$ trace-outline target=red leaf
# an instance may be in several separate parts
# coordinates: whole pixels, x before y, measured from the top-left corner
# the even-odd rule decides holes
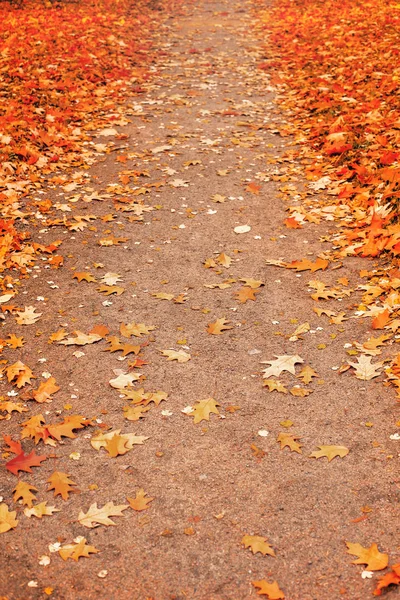
[[[36,455],[34,449],[30,454],[26,455],[22,452],[15,457],[6,464],[6,469],[13,473],[17,476],[19,471],[32,472],[31,467],[36,466],[40,466],[41,462],[47,459],[47,456],[43,455]]]

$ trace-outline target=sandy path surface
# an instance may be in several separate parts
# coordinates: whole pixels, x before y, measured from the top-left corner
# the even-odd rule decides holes
[[[237,600],[257,597],[252,581],[276,579],[289,600],[359,600],[371,596],[371,582],[360,577],[364,567],[352,565],[344,541],[370,546],[375,541],[383,552],[398,552],[394,524],[398,516],[398,477],[389,455],[396,454],[396,442],[390,441],[394,396],[374,380],[364,382],[335,370],[347,357],[343,346],[369,332],[365,323],[352,320],[330,326],[327,317],[317,317],[306,283],[313,278],[334,286],[340,276],[355,282],[363,261],[354,259],[338,271],[296,273],[267,264],[265,259],[314,259],[328,247],[319,240],[332,225],[311,225],[299,231],[284,228],[285,206],[278,189],[283,185],[303,185],[293,165],[289,181],[284,180],[291,147],[270,129],[281,120],[266,73],[256,67],[262,59],[247,3],[199,1],[184,14],[168,20],[155,39],[161,55],[151,82],[141,85],[145,91],[128,102],[126,115],[132,123],[116,129],[127,137],[114,143],[121,149],[104,156],[78,182],[78,189],[94,199],[73,204],[74,212],[95,217],[82,232],[58,231],[66,261],[63,270],[38,269],[25,285],[27,306],[34,305],[43,317],[31,327],[10,325],[10,332],[25,336],[25,347],[10,352],[9,361],[22,360],[43,381],[42,372],[52,373],[61,389],[49,404],[29,403],[29,412],[6,421],[2,431],[19,436],[19,423],[39,413],[51,424],[73,413],[90,418],[93,424],[53,447],[38,443],[37,453],[51,456],[41,467],[20,477],[38,489],[36,501],[54,505],[61,511],[43,519],[27,518],[18,507],[19,526],[2,537],[0,592],[10,600],[44,598],[48,589],[54,599],[184,600]],[[143,345],[138,369],[134,354],[109,353],[106,339],[83,347],[47,343],[50,334],[63,328],[69,334],[76,330],[86,333],[100,323],[123,344]],[[142,487],[153,500],[145,511],[124,510],[111,527],[86,528],[77,517],[93,503],[123,505]],[[168,398],[130,422],[125,406],[136,406],[108,381],[118,376],[118,369],[135,375],[134,389],[166,392]],[[261,361],[273,361],[276,355],[298,355],[305,363],[296,365],[296,375],[285,372],[278,378],[292,393],[269,392],[263,385]],[[90,445],[100,426],[100,433],[117,430],[149,438],[122,455],[112,457]],[[79,535],[100,552],[74,562],[49,551],[49,544],[72,542]],[[65,501],[47,491],[46,481],[54,471],[67,472],[80,490]],[[245,534],[265,537],[277,556],[254,554],[241,543]],[[329,461],[308,457],[321,445],[342,445],[350,450],[347,456]],[[216,411],[198,423],[190,411],[198,401],[214,397]],[[127,338],[120,333],[120,325],[134,322],[155,327],[146,335]],[[302,453],[281,449],[276,437],[283,433],[299,437]],[[1,494],[9,505],[17,479],[3,469]],[[191,355],[187,362],[168,361],[161,351],[173,349]],[[206,331],[209,324],[225,318],[230,328],[216,336]],[[319,374],[306,385],[297,376],[307,364]],[[289,339],[299,324],[309,322],[311,330],[296,341]],[[54,229],[35,233],[40,244],[54,241]],[[48,192],[61,203],[72,194],[55,187]],[[111,283],[124,289],[106,296],[97,288]],[[112,246],[98,243],[112,236],[125,240]],[[76,280],[75,273],[90,273],[96,281]],[[253,295],[247,278],[262,282]],[[38,564],[44,554],[51,559],[47,566]],[[237,226],[250,226],[246,233],[235,233]],[[343,297],[343,311],[355,302]],[[30,452],[34,443],[26,441],[23,448]],[[317,306],[332,308],[329,301]]]

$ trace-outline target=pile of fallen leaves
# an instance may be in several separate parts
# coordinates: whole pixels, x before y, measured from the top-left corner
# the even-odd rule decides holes
[[[18,233],[15,226],[16,221],[25,220],[29,213],[23,200],[39,189],[44,180],[61,169],[83,166],[91,162],[91,134],[101,128],[127,124],[126,118],[121,116],[121,106],[124,100],[142,91],[140,85],[149,75],[149,64],[152,58],[149,36],[160,20],[160,12],[152,10],[149,0],[99,0],[95,2],[66,2],[54,4],[28,1],[19,7],[8,3],[0,3],[0,204],[2,212],[0,223],[0,271],[7,267],[20,268],[27,264],[26,256],[20,260],[20,251],[26,247],[27,233]],[[27,253],[33,255],[36,251],[30,247]]]
[[[342,254],[355,254],[365,256],[377,256],[383,251],[389,251],[398,257],[400,251],[400,226],[397,218],[400,198],[400,71],[399,62],[400,4],[381,0],[368,0],[362,3],[355,0],[347,0],[339,4],[334,0],[319,1],[313,0],[280,0],[271,9],[260,11],[259,28],[264,39],[268,36],[265,58],[259,67],[272,75],[271,82],[278,90],[280,103],[289,113],[290,123],[282,126],[281,135],[294,134],[296,142],[300,144],[300,156],[306,166],[307,176],[317,190],[325,190],[325,202],[336,207],[336,216],[347,224],[347,233],[335,241],[342,247]],[[302,214],[308,221],[309,209]]]

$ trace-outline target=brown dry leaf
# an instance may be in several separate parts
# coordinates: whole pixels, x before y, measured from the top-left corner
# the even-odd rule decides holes
[[[275,553],[273,549],[267,542],[265,537],[245,535],[242,539],[241,543],[247,548],[245,549],[250,548],[254,555],[258,552],[264,555],[268,555],[275,556]]]
[[[63,329],[61,329],[56,332],[52,333],[49,337],[48,343],[57,342],[63,340],[66,336],[67,335],[65,330]]]
[[[284,265],[288,269],[295,269],[297,272],[302,271],[309,270],[313,272],[320,270],[324,270],[329,266],[329,261],[321,258],[317,258],[317,259],[313,264],[310,260],[302,258],[304,259],[293,261]]]
[[[165,293],[161,292],[157,292],[159,293],[152,293],[152,296],[156,298],[157,299],[170,301],[174,299],[174,294]]]
[[[21,500],[21,504],[29,507],[33,507],[33,501],[36,500],[36,496],[30,491],[32,490],[37,491],[37,488],[23,481],[19,481],[13,491],[13,500],[15,503]]]
[[[68,500],[68,494],[72,492],[78,492],[77,488],[72,487],[78,485],[70,479],[68,474],[61,472],[55,471],[46,482],[50,484],[47,491],[54,490],[54,497],[60,494],[63,500]]]
[[[266,595],[268,598],[268,600],[280,600],[285,598],[283,591],[279,587],[278,583],[275,580],[273,583],[269,583],[265,580],[260,580],[258,581],[252,581],[252,585],[258,589],[258,595]]]
[[[163,350],[159,352],[161,352],[163,356],[167,357],[167,361],[171,361],[175,360],[180,363],[184,363],[190,360],[191,359],[191,355],[182,350],[177,351],[173,350]]]
[[[300,436],[283,432],[278,434],[277,440],[281,445],[281,449],[288,447],[293,452],[301,454],[302,452],[301,448],[302,444],[298,443],[296,440],[300,439]]]
[[[232,329],[232,326],[226,325],[231,321],[227,321],[225,318],[221,318],[216,320],[217,321],[213,323],[209,323],[206,330],[209,334],[216,335],[221,335],[224,330],[227,330]]]
[[[39,403],[52,402],[52,394],[53,394],[60,390],[60,386],[56,385],[56,381],[54,377],[50,377],[49,379],[41,383],[38,389],[32,392],[33,398]]]
[[[132,509],[136,511],[141,511],[145,510],[149,508],[149,503],[153,501],[155,498],[148,497],[146,492],[141,487],[136,494],[135,498],[131,498],[127,497],[127,501],[128,501]]]
[[[123,516],[122,512],[128,508],[128,505],[116,505],[112,502],[108,502],[101,508],[97,506],[97,502],[91,505],[86,513],[80,511],[77,519],[80,524],[88,528],[98,527],[100,525],[110,526],[115,524],[110,517],[113,516]]]
[[[76,330],[71,334],[76,337],[70,337],[66,339],[59,341],[59,344],[66,345],[77,345],[81,346],[95,343],[101,340],[102,336],[96,333],[92,333],[86,334],[78,330]]]
[[[152,331],[156,328],[153,326],[147,326],[143,323],[137,323],[134,322],[126,324],[121,324],[120,328],[120,332],[124,337],[129,338],[133,335],[133,336],[140,337],[143,335],[149,335],[150,331]]]
[[[15,349],[23,347],[24,343],[24,338],[22,337],[18,337],[14,334],[9,334],[8,339],[6,339],[7,346],[13,349]]]
[[[352,561],[352,564],[365,564],[368,571],[375,571],[385,569],[388,564],[388,555],[383,553],[379,552],[377,544],[372,544],[369,548],[365,548],[357,543],[346,542],[347,548],[348,548],[347,552],[358,557],[356,560]]]
[[[90,282],[96,282],[96,279],[91,273],[87,272],[74,272],[73,277],[73,279],[77,279],[78,281],[79,282],[83,281]]]
[[[18,311],[15,313],[19,316],[16,317],[16,322],[21,325],[27,325],[34,324],[42,315],[42,313],[35,313],[36,308],[31,306],[27,306],[29,307],[25,307],[24,311]]]
[[[9,366],[6,371],[8,382],[14,382],[17,387],[20,388],[27,384],[31,384],[31,378],[36,378],[29,367],[20,361],[17,362]]]
[[[298,378],[302,380],[305,385],[309,384],[312,380],[313,377],[318,377],[318,375],[314,369],[313,369],[308,365],[306,365],[300,372],[297,376]]]
[[[291,336],[289,337],[289,341],[296,341],[301,338],[299,337],[310,330],[310,324],[307,322],[304,323],[298,326]]]
[[[193,411],[189,413],[188,412],[189,416],[194,417],[194,425],[204,420],[210,421],[210,413],[219,415],[220,414],[217,408],[220,404],[216,400],[212,398],[208,398],[203,400],[198,401],[193,407]]]
[[[271,364],[263,372],[263,378],[266,379],[272,376],[279,376],[282,372],[287,371],[295,376],[295,365],[298,363],[304,363],[303,359],[297,355],[276,355],[276,360],[263,361],[262,364]]]
[[[288,391],[282,382],[278,380],[270,379],[266,379],[268,380],[263,381],[263,386],[268,388],[270,392],[275,391],[286,394],[288,393]]]
[[[13,412],[17,412],[19,413],[26,412],[29,410],[23,406],[23,405],[19,403],[15,403],[11,401],[3,401],[5,402],[0,401],[0,411],[4,411],[10,414]],[[0,419],[3,419],[5,417],[0,416]]]
[[[129,389],[122,390],[123,395],[124,393],[125,398],[131,400],[134,405],[140,404],[146,406],[153,401],[157,407],[162,401],[167,400],[168,394],[160,390],[156,392],[145,392],[144,388],[135,389]]]
[[[86,538],[79,536],[79,542],[71,544],[67,544],[61,547],[58,551],[61,557],[65,561],[70,558],[76,561],[81,557],[89,557],[89,554],[98,553],[99,551],[93,546],[86,544]]]
[[[245,286],[249,287],[253,289],[256,289],[264,285],[264,284],[265,283],[260,280],[256,280],[252,278],[240,278],[239,280],[243,282]]]
[[[243,286],[239,291],[235,292],[235,295],[239,303],[245,303],[250,300],[255,301],[256,299],[256,294],[260,290],[255,290],[249,287],[247,287]]]
[[[318,445],[319,450],[313,452],[309,457],[317,458],[327,457],[329,462],[338,455],[341,458],[343,458],[349,453],[349,449],[343,446],[329,445]]]
[[[359,379],[366,381],[370,380],[380,375],[379,369],[383,366],[383,362],[378,362],[371,364],[372,359],[370,356],[362,355],[357,358],[357,363],[348,362],[349,365],[355,369],[355,376]]]
[[[51,516],[55,512],[59,512],[59,509],[53,506],[47,506],[47,502],[43,502],[30,508],[26,508],[24,511],[25,516],[30,517],[34,516],[40,519],[44,516]]]
[[[16,517],[16,511],[9,511],[8,506],[4,503],[0,503],[0,533],[4,533],[17,526],[18,522],[15,517]]]

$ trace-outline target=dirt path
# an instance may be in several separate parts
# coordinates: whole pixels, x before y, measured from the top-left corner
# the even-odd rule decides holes
[[[364,382],[335,370],[347,356],[343,346],[367,332],[367,326],[351,320],[330,326],[315,314],[305,283],[314,278],[333,285],[339,277],[353,278],[363,263],[356,260],[339,271],[300,274],[266,265],[266,259],[313,259],[327,247],[317,240],[329,229],[325,224],[292,231],[284,227],[285,206],[278,193],[284,171],[282,139],[270,132],[270,125],[281,118],[273,105],[267,75],[256,68],[263,55],[252,32],[249,6],[245,3],[199,1],[185,15],[169,20],[158,36],[160,60],[151,83],[143,84],[146,92],[127,104],[131,124],[116,129],[128,137],[115,142],[121,149],[100,159],[70,193],[58,187],[50,193],[77,214],[97,217],[81,232],[37,231],[37,242],[48,244],[60,235],[66,263],[62,270],[40,270],[26,283],[26,302],[44,315],[31,327],[10,325],[10,332],[25,336],[26,346],[10,354],[9,361],[22,359],[42,381],[41,372],[52,373],[61,389],[49,404],[28,403],[30,412],[12,418],[2,430],[18,436],[21,422],[38,413],[51,423],[73,413],[93,419],[94,424],[53,448],[39,443],[37,453],[52,455],[41,467],[20,477],[38,488],[37,500],[57,507],[61,511],[43,519],[27,518],[19,508],[19,526],[2,537],[0,592],[10,600],[46,598],[45,588],[52,588],[51,597],[59,599],[166,599],[236,600],[257,597],[251,581],[276,579],[289,600],[360,600],[371,595],[371,583],[361,578],[362,566],[352,566],[345,540],[395,553],[396,473],[389,456],[397,452],[389,437],[394,398],[373,380]],[[286,372],[279,379],[290,389],[305,388],[314,392],[305,397],[269,391],[262,386],[261,361],[272,361],[276,355],[299,355],[305,362],[319,373],[308,386]],[[109,346],[105,340],[83,347],[48,344],[49,334],[59,330],[88,332],[97,324],[103,324],[125,345],[147,342],[140,355],[147,364],[132,369],[135,356],[104,352]],[[168,393],[168,399],[144,413],[137,423],[124,418],[123,407],[130,403],[108,383],[118,369],[145,376],[134,386]],[[94,502],[123,504],[142,487],[154,500],[144,512],[125,511],[113,527],[85,528],[76,518]],[[104,423],[111,429],[148,437],[145,443],[114,459],[92,447],[89,440]],[[49,551],[49,544],[69,542],[81,535],[100,552],[74,562]],[[64,502],[47,491],[46,481],[55,470],[68,473],[81,491]],[[240,544],[246,534],[266,537],[277,556],[254,555]],[[219,413],[196,424],[188,408],[209,397],[216,399]],[[314,460],[308,456],[323,444],[341,445],[351,449],[345,458]],[[118,274],[122,294],[105,296],[97,290],[105,273]],[[120,324],[133,322],[155,327],[147,336],[126,338],[120,334]],[[276,440],[281,432],[301,437],[303,454],[282,450]],[[3,470],[3,498],[9,504],[17,478]],[[253,299],[240,303],[235,293],[252,296],[244,278],[263,281]],[[160,351],[171,349],[192,355],[188,362],[167,361]],[[207,333],[207,325],[225,317],[230,327],[219,336]],[[298,325],[309,321],[312,331],[295,342],[288,339]],[[128,205],[139,189],[138,199],[155,210],[147,212]],[[97,282],[73,279],[75,272],[91,273]],[[127,239],[116,245],[98,245],[111,236]],[[93,201],[67,202],[78,191]],[[229,267],[221,265],[221,252],[232,259]],[[250,225],[248,233],[235,233],[234,227]],[[42,555],[50,557],[50,565],[39,565]]]

